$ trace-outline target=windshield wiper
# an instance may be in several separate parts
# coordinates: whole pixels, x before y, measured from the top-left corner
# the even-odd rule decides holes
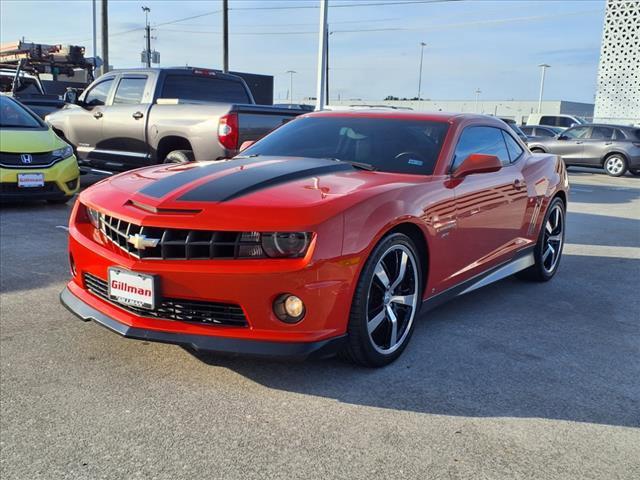
[[[337,158],[329,157],[326,159],[338,162],[347,163],[351,164],[353,167],[364,170],[369,171],[376,171],[376,167],[375,166],[368,163],[346,160],[339,159]]]

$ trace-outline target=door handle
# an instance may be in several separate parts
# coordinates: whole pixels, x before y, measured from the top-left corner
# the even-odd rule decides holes
[[[137,120],[143,117],[144,116],[143,113],[138,111],[133,114],[132,117]]]
[[[519,179],[515,179],[513,183],[514,188],[519,189],[526,187],[526,182],[523,182],[525,181]]]
[[[578,144],[583,144],[583,142],[581,141],[576,141],[576,144],[580,145]]]
[[[94,118],[99,119],[103,117],[103,113],[99,111],[93,114]]]

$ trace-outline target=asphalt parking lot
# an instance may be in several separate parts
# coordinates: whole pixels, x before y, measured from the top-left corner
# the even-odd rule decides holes
[[[336,360],[290,363],[238,357],[196,356],[178,347],[124,339],[95,324],[80,322],[60,305],[57,298],[68,277],[65,226],[70,207],[39,204],[3,207],[0,211],[1,272],[0,369],[1,405],[0,472],[5,479],[264,478],[427,478],[518,479],[523,478],[640,479],[640,178],[610,178],[600,173],[572,170],[567,245],[558,276],[548,284],[530,284],[509,278],[424,315],[406,352],[397,362],[381,370],[362,369]]]

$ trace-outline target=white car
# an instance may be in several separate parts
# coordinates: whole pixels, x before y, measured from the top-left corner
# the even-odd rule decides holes
[[[588,123],[585,119],[577,116],[562,114],[530,114],[527,120],[526,124],[531,125],[554,126],[564,128],[568,128]]]

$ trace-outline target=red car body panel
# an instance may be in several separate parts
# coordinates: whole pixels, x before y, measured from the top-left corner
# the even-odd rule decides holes
[[[179,198],[199,186],[228,175],[294,160],[267,158],[202,176],[156,197],[142,193],[145,188],[178,173],[203,168],[197,164],[150,167],[108,178],[81,193],[70,219],[70,252],[75,270],[67,290],[78,300],[125,326],[150,331],[252,341],[306,343],[335,338],[345,334],[355,286],[368,255],[384,235],[399,225],[419,231],[426,247],[423,301],[428,301],[505,262],[536,244],[546,206],[555,195],[567,196],[568,180],[562,160],[554,155],[531,154],[523,144],[524,157],[497,172],[454,179],[448,172],[460,132],[469,125],[505,126],[498,120],[483,116],[386,112],[321,112],[312,116],[350,115],[447,121],[450,126],[432,176],[363,171],[354,169],[297,179],[256,190],[224,202],[183,201]],[[313,232],[312,242],[304,258],[284,259],[191,260],[147,260],[134,258],[105,238],[86,220],[85,206],[134,224],[152,227],[248,232],[273,231]],[[106,280],[109,266],[160,276],[162,297],[239,304],[247,317],[248,327],[232,327],[163,320],[136,315],[88,292],[83,279],[84,272]],[[282,323],[273,312],[273,302],[281,293],[291,293],[303,299],[308,313],[300,323]]]

